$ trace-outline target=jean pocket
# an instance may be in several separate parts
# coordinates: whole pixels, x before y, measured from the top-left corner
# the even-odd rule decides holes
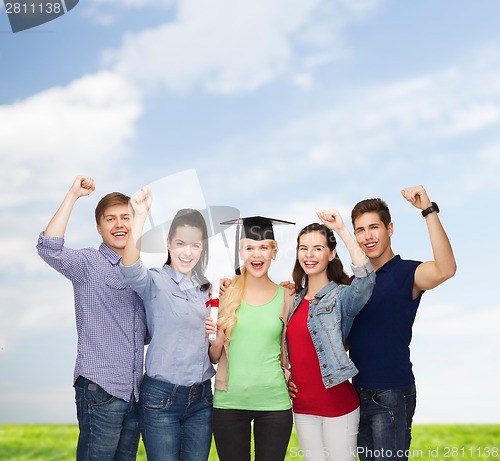
[[[164,395],[162,396],[150,393],[145,393],[141,396],[142,404],[145,410],[164,410],[168,408],[170,404],[170,398]]]
[[[88,385],[85,393],[86,397],[90,405],[95,406],[105,405],[113,400],[113,396],[108,393],[103,389],[100,386],[93,384]]]
[[[405,402],[406,414],[409,415],[410,421],[414,414],[416,407],[416,392],[412,392],[408,394],[405,394],[404,398]]]
[[[372,397],[373,402],[379,406],[391,410],[397,408],[398,404],[398,393],[390,389],[387,390],[379,391],[375,393]]]
[[[211,406],[213,405],[213,393],[211,392],[204,396],[204,402]]]

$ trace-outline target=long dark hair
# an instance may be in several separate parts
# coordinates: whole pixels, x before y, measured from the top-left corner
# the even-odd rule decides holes
[[[337,243],[333,231],[331,230],[323,224],[316,223],[312,223],[303,228],[299,233],[297,239],[297,249],[296,260],[292,275],[295,287],[297,293],[301,291],[308,283],[308,277],[301,266],[298,259],[298,250],[300,242],[300,238],[305,234],[313,232],[319,232],[325,237],[329,250],[331,251],[335,250]],[[338,284],[350,285],[351,279],[344,271],[342,263],[337,253],[333,260],[329,262],[326,272],[329,281],[334,281]]]
[[[168,234],[168,240],[171,241],[178,227],[189,226],[199,229],[202,233],[202,250],[200,258],[194,268],[197,275],[201,282],[201,288],[203,292],[209,288],[210,284],[205,275],[205,271],[208,264],[209,255],[207,226],[202,214],[198,210],[192,209],[181,209],[176,214],[171,224]],[[171,261],[170,251],[168,250],[166,265],[170,265]]]

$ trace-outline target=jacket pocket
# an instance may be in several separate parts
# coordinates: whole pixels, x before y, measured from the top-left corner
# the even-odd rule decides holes
[[[340,327],[341,317],[337,304],[338,301],[336,297],[332,299],[328,300],[328,302],[321,302],[315,307],[314,311],[314,315],[320,323],[323,329],[327,331],[336,329]]]
[[[336,298],[332,299],[334,300],[330,300],[327,302],[321,302],[316,305],[315,310],[314,309],[316,315],[329,314],[331,314],[334,310],[334,308],[336,304]]]

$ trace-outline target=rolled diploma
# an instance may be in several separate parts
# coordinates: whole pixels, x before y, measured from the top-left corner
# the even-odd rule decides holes
[[[211,299],[212,301],[210,309],[210,316],[214,323],[217,324],[218,316],[219,289],[220,285],[220,281],[219,277],[216,277],[212,285],[212,292]],[[212,333],[209,336],[209,341],[214,341],[216,338],[216,334]]]

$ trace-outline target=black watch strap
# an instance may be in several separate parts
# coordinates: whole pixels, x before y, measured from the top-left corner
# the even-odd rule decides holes
[[[423,217],[425,217],[429,214],[434,212],[439,213],[440,210],[438,206],[435,202],[431,202],[431,206],[426,209],[421,211]]]

